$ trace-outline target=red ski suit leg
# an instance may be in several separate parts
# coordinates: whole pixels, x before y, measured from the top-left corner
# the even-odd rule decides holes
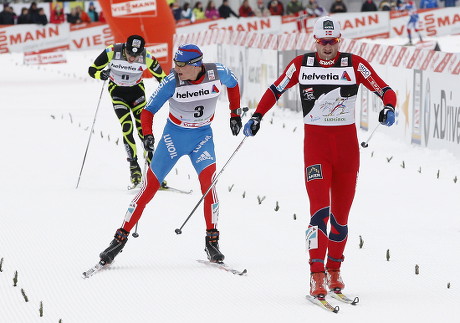
[[[124,221],[122,228],[127,231],[130,232],[142,215],[143,211],[148,203],[150,202],[160,187],[160,183],[149,166],[147,173],[146,179],[140,191],[132,201],[129,206]],[[204,199],[204,215],[206,223],[206,229],[208,230],[217,228],[217,224],[219,208],[215,185],[209,192]],[[199,175],[199,179],[203,195],[207,191],[215,176],[216,168],[216,164],[214,163],[206,167]]]
[[[324,259],[328,254],[327,268],[340,268],[348,235],[347,223],[350,210],[354,198],[359,165],[359,147],[355,125],[342,126],[319,126],[305,125],[304,154],[306,188],[309,197],[311,217],[309,227],[317,226],[317,248],[309,249],[311,272],[319,272],[325,269]],[[328,234],[327,228],[330,221],[330,230]]]
[[[215,185],[208,193],[204,199],[203,203],[204,211],[204,216],[206,224],[206,230],[217,229],[218,216],[219,212],[219,205]],[[209,188],[216,174],[216,165],[214,162],[200,172],[199,179],[201,187],[202,194],[204,194]]]
[[[132,201],[129,206],[125,216],[124,222],[122,228],[130,233],[131,230],[140,218],[146,205],[150,202],[160,187],[160,184],[154,173],[152,171],[149,166],[145,178],[144,182],[140,191]]]

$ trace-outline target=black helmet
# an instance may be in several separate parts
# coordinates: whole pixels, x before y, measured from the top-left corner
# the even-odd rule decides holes
[[[138,56],[143,52],[145,44],[145,40],[141,36],[137,35],[133,35],[129,36],[126,42],[125,47],[129,55],[134,56]]]

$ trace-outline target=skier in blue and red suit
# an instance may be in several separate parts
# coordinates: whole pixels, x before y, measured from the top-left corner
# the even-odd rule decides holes
[[[153,151],[155,141],[152,128],[154,115],[169,100],[169,116],[165,128],[156,148],[141,190],[132,201],[126,213],[123,226],[116,231],[115,236],[109,247],[100,254],[101,262],[105,264],[110,264],[118,253],[123,249],[131,230],[139,220],[147,203],[151,200],[160,188],[160,184],[182,155],[188,155],[197,173],[203,194],[208,190],[212,183],[216,172],[216,155],[214,149],[213,133],[210,125],[214,117],[218,98],[225,85],[229,102],[230,116],[230,127],[232,134],[236,136],[242,128],[240,102],[240,94],[238,82],[231,70],[219,63],[203,63],[203,53],[194,43],[180,46],[175,54],[174,61],[175,66],[172,72],[161,82],[158,88],[152,95],[146,107],[141,114],[142,129],[144,134],[144,146],[146,150]],[[219,235],[217,228],[219,209],[219,204],[215,187],[213,187],[204,199],[204,214],[206,225],[205,250],[210,262],[222,262],[225,256],[220,252],[218,243]]]

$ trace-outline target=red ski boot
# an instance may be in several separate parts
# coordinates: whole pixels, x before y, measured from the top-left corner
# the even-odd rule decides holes
[[[310,282],[310,295],[314,297],[323,296],[327,295],[326,284],[326,276],[325,272],[319,272],[315,273],[311,273]]]

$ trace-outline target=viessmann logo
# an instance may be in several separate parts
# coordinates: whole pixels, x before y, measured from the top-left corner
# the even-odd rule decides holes
[[[135,0],[133,1],[129,1],[113,4],[112,4],[111,8],[113,17],[126,16],[124,15],[138,14],[148,12],[153,12],[156,17],[157,11],[157,5],[156,0]]]

